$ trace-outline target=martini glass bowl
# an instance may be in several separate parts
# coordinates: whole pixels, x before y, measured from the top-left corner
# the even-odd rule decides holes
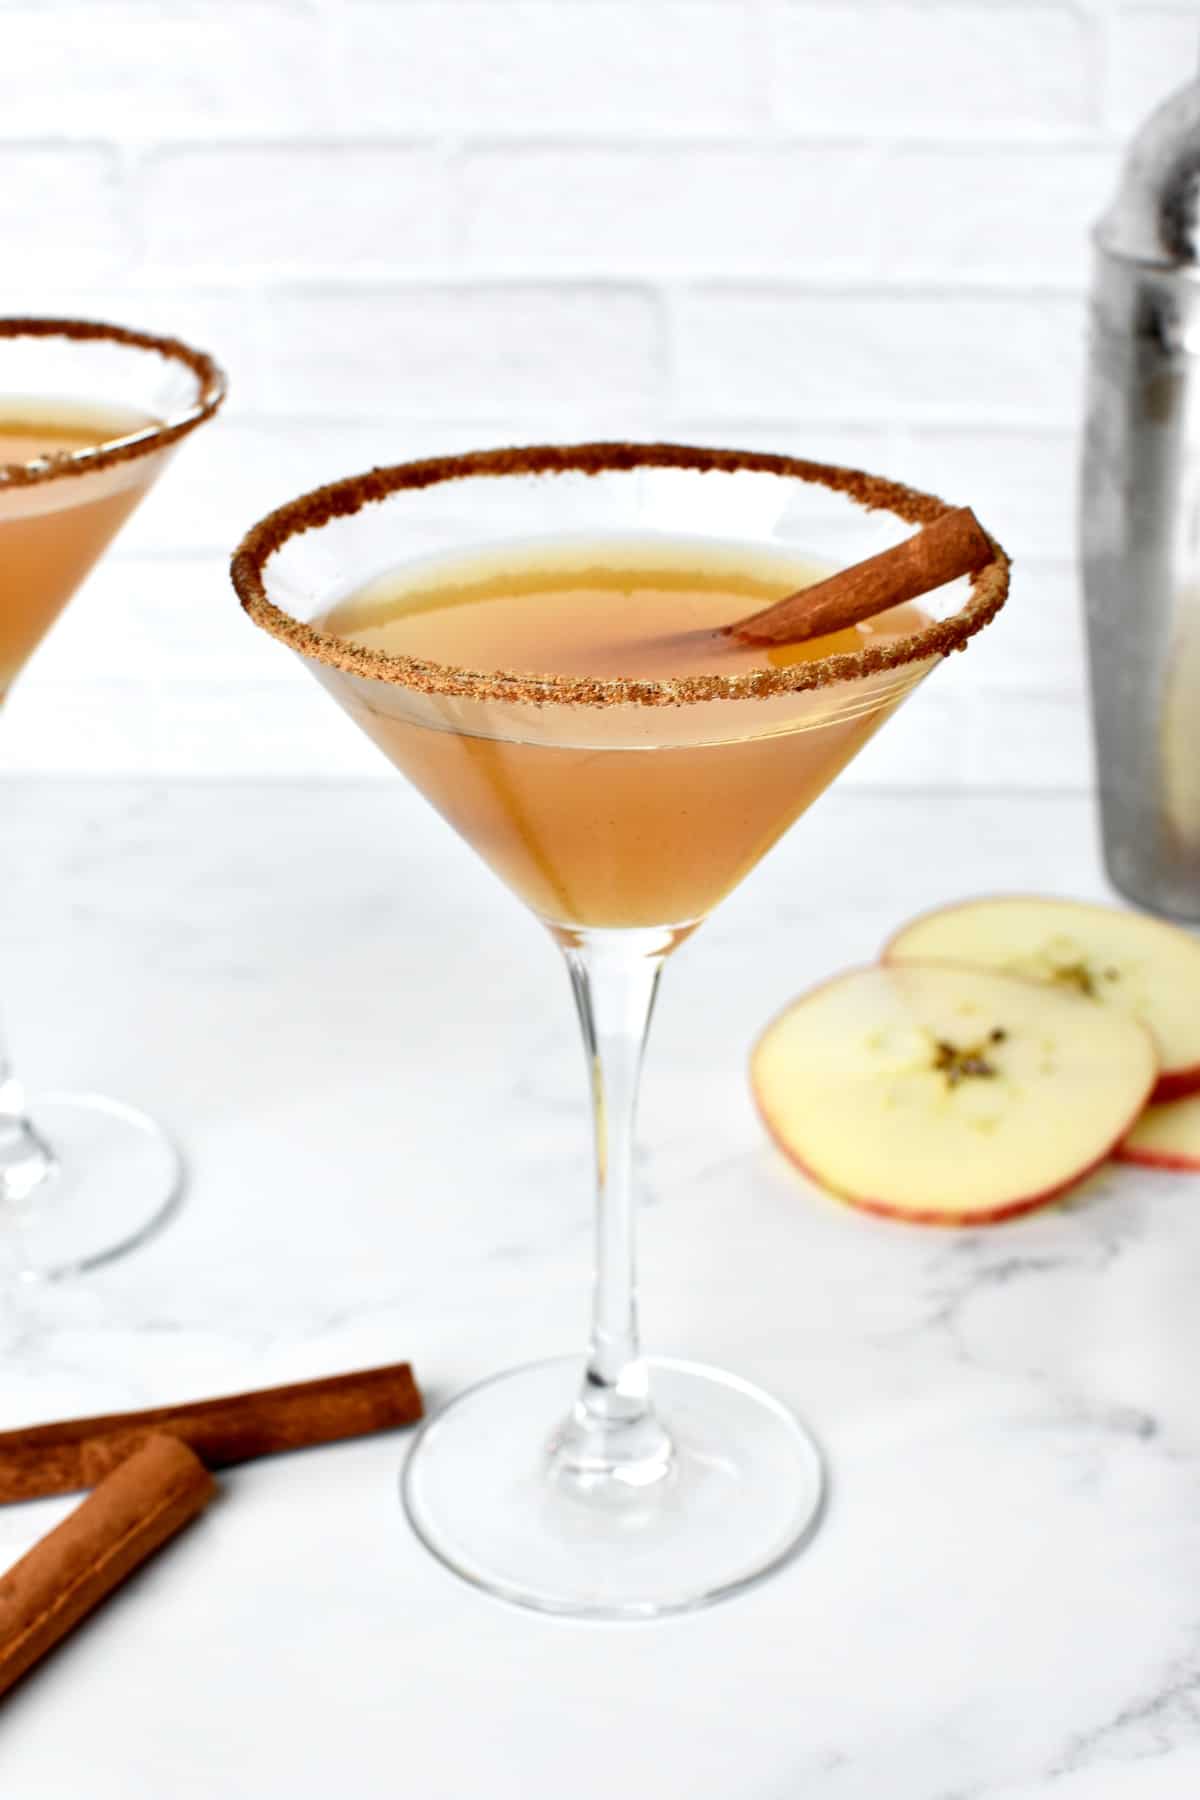
[[[249,533],[233,559],[233,583],[252,618],[299,654],[326,688],[542,920],[562,948],[582,1028],[596,1152],[595,1276],[591,1334],[583,1357],[561,1357],[494,1376],[453,1401],[426,1424],[407,1461],[402,1492],[410,1521],[425,1544],[454,1572],[496,1595],[543,1611],[584,1617],[647,1618],[697,1607],[748,1586],[794,1554],[818,1524],[824,1492],[823,1458],[807,1429],[785,1405],[731,1372],[642,1354],[636,1308],[633,1153],[638,1076],[662,964],[932,669],[994,616],[1008,591],[1005,555],[923,601],[924,623],[856,651],[801,661],[764,654],[762,667],[651,681],[452,666],[370,648],[328,628],[329,612],[389,570],[490,547],[493,567],[509,543],[527,560],[530,546],[626,535],[809,556],[845,565],[887,547],[947,510],[940,500],[878,477],[783,457],[665,445],[595,444],[487,452],[372,471],[306,495],[268,516]]]
[[[0,326],[0,700],[72,593],[187,435],[214,414],[224,395],[224,377],[209,357],[174,340],[97,322],[52,318],[5,317]],[[0,1257],[21,1279],[47,1279],[92,1268],[136,1246],[170,1214],[182,1192],[183,1168],[177,1148],[157,1124],[137,1108],[95,1093],[27,1095],[0,1045]],[[40,430],[55,448],[11,460],[4,446],[36,437]],[[57,418],[76,421],[70,447],[62,447]],[[96,421],[94,429],[77,423],[87,415]]]

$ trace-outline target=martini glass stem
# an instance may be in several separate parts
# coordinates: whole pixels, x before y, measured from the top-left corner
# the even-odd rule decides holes
[[[56,1165],[53,1153],[36,1131],[28,1115],[24,1088],[15,1074],[2,1039],[0,1039],[0,1207],[6,1202],[20,1202],[53,1173]]]
[[[671,1443],[654,1412],[638,1330],[636,1278],[636,1196],[634,1157],[637,1103],[644,1050],[663,961],[675,940],[674,933],[618,930],[573,933],[564,950],[582,1030],[592,1098],[596,1162],[595,1263],[591,1336],[582,1383],[573,1411],[555,1446],[556,1473],[590,1485],[613,1481],[641,1487],[664,1476],[671,1463]]]

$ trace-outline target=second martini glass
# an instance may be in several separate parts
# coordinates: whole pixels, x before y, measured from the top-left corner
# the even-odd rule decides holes
[[[745,614],[789,589],[788,572],[817,550],[844,564],[883,548],[945,511],[942,501],[858,472],[752,453],[616,444],[490,452],[378,470],[302,497],[255,526],[234,557],[233,580],[251,617],[303,656],[323,684],[547,925],[563,950],[583,1030],[593,1104],[597,1175],[593,1320],[587,1354],[510,1371],[468,1391],[428,1423],[405,1466],[407,1513],[424,1542],[455,1572],[502,1597],[550,1612],[640,1618],[697,1607],[746,1585],[784,1561],[812,1533],[823,1500],[822,1458],[807,1430],[780,1402],[731,1373],[641,1353],[635,1294],[633,1138],[642,1054],[662,964],[931,669],[990,619],[1008,590],[1004,555],[877,631],[798,651],[738,652],[703,630],[672,633],[680,589],[696,590],[694,618]],[[627,667],[571,659],[596,610],[625,615]],[[496,612],[518,574],[542,621],[513,667],[520,617]]]
[[[165,466],[180,441],[215,412],[224,394],[224,378],[209,357],[174,340],[90,320],[0,317],[0,700],[74,591]],[[95,1093],[26,1095],[0,1046],[0,1249],[24,1279],[48,1278],[90,1268],[136,1245],[167,1214],[181,1192],[182,1164],[171,1140],[139,1109]]]

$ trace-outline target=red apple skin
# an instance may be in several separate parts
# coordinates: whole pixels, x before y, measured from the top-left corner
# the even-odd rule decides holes
[[[760,1100],[751,1062],[751,1089],[755,1106],[770,1138],[782,1155],[823,1193],[854,1209],[895,1222],[960,1229],[1002,1223],[1048,1205],[1075,1188],[1115,1156],[1120,1156],[1120,1145],[1141,1116],[1155,1090],[1153,1084],[1103,1152],[1066,1181],[1031,1196],[1025,1196],[986,1209],[958,1214],[941,1209],[904,1209],[887,1202],[850,1195],[833,1188],[786,1144]],[[771,1020],[760,1035],[759,1042],[793,1005],[793,1001]],[[813,995],[853,970],[832,976],[808,992]]]
[[[1111,1147],[1067,1181],[1033,1196],[1028,1196],[984,1210],[959,1214],[941,1210],[902,1209],[889,1203],[849,1195],[832,1188],[785,1144],[760,1106],[760,1115],[772,1140],[785,1157],[824,1193],[851,1207],[895,1222],[960,1229],[1002,1223],[1051,1204],[1080,1184],[1114,1156]],[[1130,1131],[1144,1108],[1144,1103],[1122,1128],[1121,1137]],[[1159,1166],[1186,1166],[1179,1164],[1168,1165],[1158,1158]],[[1147,1160],[1124,1156],[1121,1160]]]
[[[1029,894],[1001,895],[976,895],[949,906],[932,907],[916,915],[895,931],[882,947],[879,960],[886,965],[892,962],[891,952],[894,942],[913,926],[925,919],[984,901],[999,899],[1031,900],[1052,905],[1061,902],[1061,897]],[[1200,1063],[1183,1068],[1161,1072],[1147,1104],[1156,1104],[1187,1097],[1200,1091]],[[1147,1160],[1140,1157],[1121,1157],[1121,1160]]]
[[[1155,1104],[1185,1098],[1200,1091],[1200,1063],[1181,1070],[1174,1070],[1160,1074],[1150,1100]]]
[[[1200,1172],[1200,1157],[1190,1157],[1186,1154],[1144,1149],[1122,1143],[1113,1151],[1114,1161],[1172,1171],[1189,1172]]]

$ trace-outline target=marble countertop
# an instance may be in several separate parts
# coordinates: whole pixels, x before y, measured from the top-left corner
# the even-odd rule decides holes
[[[7,1800],[371,1800],[613,1800],[1193,1800],[1200,1787],[1200,1179],[1110,1167],[1065,1206],[985,1231],[942,1233],[860,1217],[813,1192],[768,1146],[746,1091],[747,1047],[780,1002],[839,965],[869,959],[894,924],[930,903],[1001,887],[1103,896],[1088,802],[1078,795],[847,791],[828,797],[678,957],[664,981],[644,1097],[643,1315],[649,1348],[722,1364],[764,1384],[802,1411],[828,1449],[834,1492],[825,1525],[805,1555],[765,1585],[707,1612],[654,1625],[572,1625],[514,1611],[459,1584],[420,1549],[401,1520],[396,1481],[405,1441],[395,1435],[248,1466],[224,1476],[221,1501],[0,1706],[0,1791]],[[159,1402],[411,1357],[432,1402],[505,1365],[583,1345],[590,1220],[582,1065],[567,990],[548,939],[401,784],[227,786],[8,782],[4,788],[3,986],[8,1033],[27,1082],[99,1087],[146,1105],[176,1127],[192,1165],[187,1206],[153,1243],[101,1273],[49,1289],[0,1290],[0,1425]],[[22,1554],[71,1504],[47,1501],[0,1509],[0,1566]]]

